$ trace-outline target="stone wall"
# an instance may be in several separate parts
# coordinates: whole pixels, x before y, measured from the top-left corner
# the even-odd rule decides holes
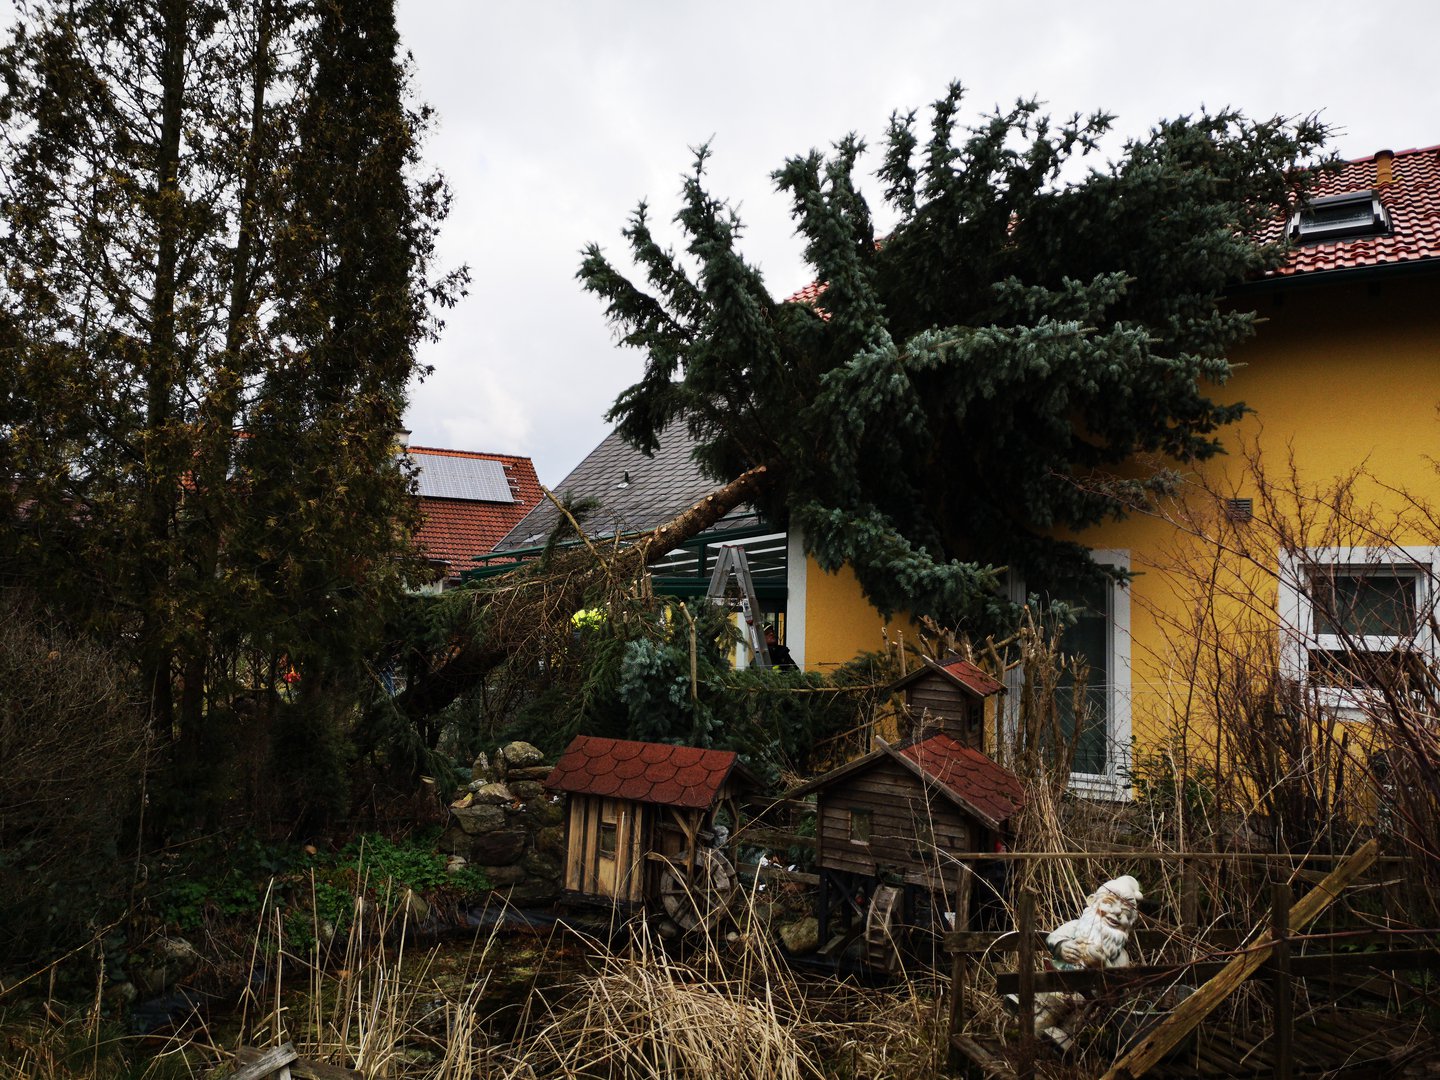
[[[439,841],[439,850],[449,856],[448,867],[454,869],[466,866],[483,870],[499,895],[520,906],[546,903],[559,897],[565,848],[565,805],[563,797],[547,794],[542,783],[550,771],[538,749],[529,743],[511,742],[490,755],[481,755],[474,763],[471,782],[451,804],[449,822]]]

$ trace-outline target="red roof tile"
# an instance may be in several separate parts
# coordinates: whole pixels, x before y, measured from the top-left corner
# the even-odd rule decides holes
[[[446,577],[454,577],[473,567],[474,556],[491,553],[496,545],[543,497],[533,464],[528,457],[412,446],[407,451],[415,457],[434,456],[462,457],[502,462],[514,502],[504,503],[454,498],[420,497],[422,523],[416,534],[416,543],[425,557],[446,564]]]
[[[921,657],[924,663],[886,688],[886,693],[896,692],[924,678],[938,675],[948,678],[965,690],[981,698],[1005,691],[1004,685],[982,669],[972,663],[956,657],[943,663],[937,662],[927,657]]]
[[[603,796],[694,809],[710,808],[724,782],[738,764],[735,752],[583,736],[577,736],[569,745],[545,782],[549,789],[579,794]]]
[[[965,660],[957,658],[939,666],[942,670],[980,696],[988,696],[1004,691],[1004,685],[977,666]]]
[[[1392,228],[1390,235],[1341,239],[1331,242],[1295,246],[1283,266],[1271,273],[1272,278],[1328,271],[1401,264],[1440,259],[1440,146],[1396,152],[1393,157],[1391,183],[1380,184],[1377,172],[1377,155],[1344,163],[1338,170],[1321,173],[1312,194],[1316,197],[1376,190],[1390,217]],[[1267,239],[1279,239],[1288,222],[1276,222]]]
[[[902,747],[895,748],[895,752],[917,765],[923,774],[935,780],[960,800],[997,825],[1012,817],[1024,802],[1023,788],[1018,778],[981,752],[963,745],[949,735],[941,733]]]

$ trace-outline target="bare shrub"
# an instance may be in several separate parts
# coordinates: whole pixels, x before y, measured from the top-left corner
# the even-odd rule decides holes
[[[111,904],[121,899],[129,875],[117,852],[123,821],[137,810],[147,743],[143,712],[136,704],[119,660],[105,647],[66,632],[23,596],[0,594],[0,748],[0,892],[7,898],[0,908],[0,957],[11,963],[32,963],[52,951],[81,946]]]

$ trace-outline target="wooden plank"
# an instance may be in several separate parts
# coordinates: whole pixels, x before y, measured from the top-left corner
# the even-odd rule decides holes
[[[273,1080],[276,1074],[298,1058],[298,1054],[291,1043],[287,1042],[278,1047],[261,1050],[254,1048],[244,1048],[236,1054],[237,1063],[244,1056],[248,1061],[228,1076],[225,1080]],[[290,1077],[287,1069],[286,1080]]]
[[[1004,1059],[992,1053],[973,1038],[963,1035],[955,1035],[950,1044],[961,1053],[988,1077],[998,1080],[1014,1080],[1016,1075],[1014,1071]]]
[[[357,1070],[303,1059],[298,1059],[290,1065],[295,1080],[363,1080],[363,1074]]]
[[[1231,961],[1199,961],[1181,964],[1133,966],[1123,968],[1046,971],[1032,973],[1031,978],[1035,992],[1086,992],[1123,991],[1137,986],[1162,985],[1178,981],[1187,976],[1206,980],[1222,972]],[[1016,973],[996,973],[996,992],[1002,995],[1018,992],[1020,975]]]
[[[1268,932],[1247,952],[1231,961],[1222,972],[1211,979],[1178,1007],[1110,1067],[1101,1080],[1123,1080],[1143,1075],[1259,968],[1271,953]],[[1303,930],[1329,907],[1341,894],[1373,865],[1378,855],[1378,841],[1373,839],[1340,865],[1288,912],[1288,925],[1295,930]]]
[[[1169,946],[1203,948],[1209,950],[1231,949],[1241,944],[1248,934],[1230,929],[1207,930],[1201,939],[1191,940],[1167,930],[1142,930],[1131,934],[1132,939],[1142,950],[1153,951]],[[945,950],[977,953],[1014,951],[1018,946],[1018,936],[1014,930],[1006,931],[953,931],[944,935],[943,942]],[[1041,938],[1045,933],[1036,931]]]
[[[1181,862],[1189,859],[1204,862],[1252,862],[1271,863],[1286,867],[1301,863],[1315,863],[1326,864],[1342,862],[1347,857],[1322,853],[1284,854],[1257,852],[1162,852],[1133,849],[1097,849],[1083,852],[955,852],[952,857],[963,860],[990,860],[1018,862],[1064,860],[1075,861],[1126,860],[1138,862]],[[1377,856],[1372,865],[1389,865],[1418,866],[1410,856]]]

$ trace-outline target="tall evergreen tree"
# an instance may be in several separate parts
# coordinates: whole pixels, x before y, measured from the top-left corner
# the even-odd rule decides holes
[[[0,367],[0,448],[8,529],[0,553],[7,578],[39,586],[81,621],[127,641],[159,734],[175,737],[183,758],[203,762],[240,696],[272,681],[278,660],[304,658],[315,673],[348,665],[404,579],[412,504],[392,447],[418,338],[437,329],[429,308],[449,301],[462,278],[429,278],[434,232],[446,209],[443,183],[419,176],[416,142],[427,116],[408,109],[391,5],[263,0],[80,0],[26,5],[0,60],[0,184]]]
[[[1327,133],[1315,120],[1251,122],[1233,110],[1163,122],[1112,161],[1076,174],[1113,122],[1104,113],[1054,124],[1030,101],[962,129],[958,83],[936,105],[923,146],[914,114],[893,116],[879,173],[896,226],[878,238],[856,175],[864,146],[854,137],[787,162],[773,177],[789,199],[820,294],[803,302],[779,302],[740,252],[738,217],[705,189],[703,149],[676,216],[686,249],[680,257],[657,241],[643,203],[623,233],[646,284],[631,282],[596,246],[588,249],[579,277],[602,300],[623,342],[648,354],[644,377],[620,396],[609,415],[634,444],[651,449],[667,422],[683,417],[699,440],[698,459],[717,480],[763,462],[772,483],[761,501],[772,520],[790,520],[824,568],[852,565],[868,596],[883,610],[928,614],[976,629],[993,628],[1010,614],[996,587],[997,567],[1015,567],[1034,585],[1080,584],[1100,574],[1081,546],[1055,536],[1122,515],[1174,483],[1168,467],[1219,453],[1218,431],[1243,413],[1243,405],[1213,397],[1230,372],[1228,354],[1254,331],[1255,314],[1226,307],[1226,289],[1276,263],[1281,251],[1256,239],[1305,182],[1296,164],[1319,150]]]

